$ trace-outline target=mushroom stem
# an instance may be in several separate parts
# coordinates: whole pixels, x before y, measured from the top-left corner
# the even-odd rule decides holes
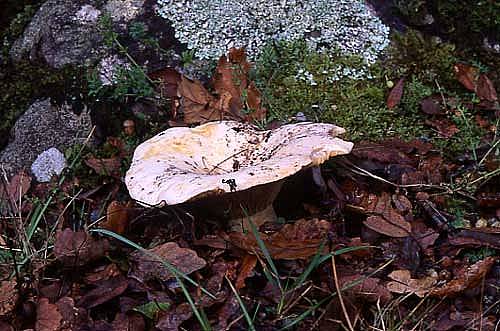
[[[246,216],[229,220],[229,226],[232,231],[242,232],[246,230],[247,231],[251,231],[250,223],[250,219],[257,229],[263,224],[267,222],[277,222],[277,216],[275,212],[272,203],[266,207],[266,208],[255,213],[251,215]]]

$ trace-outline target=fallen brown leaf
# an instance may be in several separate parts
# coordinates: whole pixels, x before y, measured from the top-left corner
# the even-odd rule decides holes
[[[490,79],[484,74],[480,74],[477,84],[477,90],[476,92],[478,96],[481,100],[485,100],[491,102],[497,101],[498,99],[496,91],[494,86]]]
[[[255,255],[246,254],[241,263],[240,270],[238,277],[235,284],[235,289],[239,290],[244,287],[245,287],[245,279],[249,277],[252,274],[255,267],[257,263],[257,259]]]
[[[371,302],[377,302],[378,299],[383,304],[388,302],[391,300],[392,296],[388,289],[383,285],[381,284],[381,280],[377,278],[369,277],[365,278],[361,275],[352,275],[348,276],[341,276],[339,279],[339,283],[341,288],[345,287],[354,283],[358,283],[342,292],[346,294],[344,295],[365,300]]]
[[[421,109],[425,114],[434,115],[444,115],[445,113],[446,112],[442,109],[441,102],[442,104],[442,99],[441,95],[437,94],[438,95],[432,95],[423,99],[420,103]]]
[[[143,317],[136,313],[132,314],[118,313],[112,323],[113,330],[134,331],[142,331],[146,330],[146,323]]]
[[[161,313],[161,316],[155,326],[158,329],[162,331],[170,331],[179,330],[179,326],[185,321],[189,319],[194,315],[192,309],[188,303],[182,303],[174,308],[166,312]]]
[[[484,227],[486,228],[464,229],[458,233],[453,235],[449,240],[450,244],[454,246],[467,247],[491,247],[496,249],[500,249],[500,229],[496,228]]]
[[[476,83],[478,78],[479,70],[475,67],[461,63],[457,63],[454,67],[455,74],[458,81],[466,88],[471,91],[476,91]]]
[[[131,210],[133,206],[133,201],[121,202],[114,200],[107,206],[106,220],[100,225],[104,228],[119,234],[123,234],[127,228],[130,220]]]
[[[82,266],[89,262],[96,260],[102,257],[107,253],[109,246],[107,239],[96,239],[86,232],[80,231],[75,232],[67,228],[65,230],[57,232],[55,242],[54,253],[57,259],[66,267],[73,267]]]
[[[387,276],[394,281],[389,281],[386,285],[388,290],[394,293],[398,293],[402,294],[407,293],[414,293],[420,297],[424,297],[428,292],[432,290],[437,282],[436,278],[430,276],[418,279],[411,278],[411,274],[409,270],[403,269],[399,270],[395,270]]]
[[[387,106],[389,109],[393,109],[395,107],[400,103],[403,93],[404,84],[405,80],[404,78],[400,78],[396,84],[392,89],[389,94],[387,100]]]
[[[366,207],[366,212],[373,215],[368,217],[363,223],[363,224],[372,230],[385,235],[398,238],[407,237],[411,231],[411,224],[405,220],[403,216],[394,209],[391,204],[391,196],[385,192],[380,196],[370,195],[371,203]]]
[[[3,280],[0,285],[0,316],[5,316],[12,312],[17,303],[18,298],[18,294],[17,283],[15,280]]]
[[[80,330],[89,325],[91,321],[90,317],[87,311],[83,308],[75,307],[74,299],[70,297],[61,297],[55,304],[58,310],[62,317],[62,326],[61,330]]]
[[[259,234],[271,256],[276,259],[304,259],[314,255],[318,252],[320,244],[325,240],[332,223],[325,220],[310,220],[302,219],[292,224],[287,224],[278,231],[270,235],[263,233]],[[256,238],[250,233],[232,232],[228,234],[228,239],[233,245],[249,252],[263,254],[260,250]]]
[[[86,292],[77,302],[77,306],[89,309],[104,303],[122,294],[127,289],[128,285],[128,280],[123,276],[116,277],[105,280],[98,283],[96,288]]]
[[[168,98],[177,98],[177,92],[178,86],[181,80],[181,74],[171,67],[166,67],[168,68],[161,69],[147,75],[153,80],[157,80],[160,82],[158,86],[159,91],[162,96]]]
[[[35,324],[35,330],[40,331],[60,331],[61,325],[63,318],[56,304],[51,304],[47,298],[39,298],[37,305],[37,316]]]
[[[184,115],[184,122],[188,124],[203,123],[213,120],[220,120],[224,117],[219,109],[210,107],[215,103],[214,99],[198,80],[191,81],[182,75],[178,90],[178,94],[180,98],[180,108]]]
[[[460,270],[458,272],[454,279],[439,288],[437,288],[430,292],[431,295],[438,297],[453,296],[457,295],[466,290],[478,286],[489,271],[495,262],[495,257],[486,257],[485,259],[478,262],[470,266],[465,266]]]
[[[380,216],[370,216],[362,223],[367,227],[376,232],[392,237],[398,238],[407,237],[411,228],[410,224],[403,219],[398,217],[390,220],[390,221]]]
[[[134,265],[131,272],[133,276],[145,281],[153,278],[157,278],[164,281],[168,280],[174,277],[161,262],[162,260],[169,263],[183,273],[189,274],[206,266],[206,262],[198,256],[195,251],[188,248],[179,247],[177,243],[173,242],[168,242],[148,250],[147,249],[148,254],[145,254],[139,251],[132,253],[130,259]],[[154,255],[158,258],[148,255],[150,254]]]

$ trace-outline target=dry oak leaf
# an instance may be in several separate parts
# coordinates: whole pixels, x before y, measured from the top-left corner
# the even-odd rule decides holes
[[[57,259],[66,267],[73,267],[82,266],[89,262],[96,260],[104,256],[108,250],[109,244],[106,239],[96,239],[86,232],[80,231],[75,232],[68,228],[57,232],[55,242],[54,253]]]
[[[180,108],[184,115],[184,122],[188,124],[203,123],[214,120],[220,120],[224,117],[219,108],[212,107],[215,103],[214,99],[198,80],[191,81],[182,75],[178,88],[178,95],[180,99]]]
[[[455,74],[458,81],[466,88],[471,91],[476,91],[476,83],[478,78],[479,72],[478,68],[468,65],[460,63],[456,63],[454,67]]]
[[[403,94],[404,83],[405,79],[404,78],[400,78],[396,84],[392,89],[389,94],[387,100],[387,108],[392,109],[397,106],[400,102]]]
[[[172,242],[168,242],[147,250],[146,253],[138,251],[131,254],[130,259],[134,266],[130,274],[138,279],[146,281],[153,278],[157,278],[161,280],[166,281],[174,277],[176,277],[168,271],[167,267],[162,264],[162,261],[166,261],[179,271],[185,274],[189,274],[206,266],[206,261],[198,256],[196,252],[188,248],[179,247],[178,243]]]
[[[478,286],[489,271],[495,262],[495,257],[486,257],[485,259],[478,262],[470,266],[465,266],[461,269],[456,277],[452,280],[443,286],[435,289],[430,292],[431,295],[436,297],[453,296],[457,295],[468,289]]]
[[[133,202],[129,201],[125,203],[114,200],[108,205],[107,209],[106,218],[105,222],[101,223],[101,226],[106,229],[110,230],[119,234],[123,234],[127,228],[130,220],[131,210],[133,206]]]
[[[483,75],[480,75],[477,83],[477,89],[476,93],[481,100],[485,100],[491,102],[497,101],[498,99],[497,94],[492,82],[491,81],[485,74],[481,74]]]
[[[128,286],[128,281],[125,277],[120,275],[116,277],[105,280],[98,283],[96,288],[86,292],[77,302],[77,306],[89,309],[109,301],[114,298],[124,293]]]
[[[321,244],[325,239],[331,227],[331,223],[325,220],[311,220],[301,219],[292,224],[287,224],[278,231],[270,235],[260,232],[260,236],[271,256],[276,259],[304,259],[316,254]],[[259,247],[256,239],[251,233],[231,232],[228,236],[229,240],[233,245],[249,252],[255,252],[259,254],[263,254]]]
[[[411,274],[409,270],[402,269],[400,270],[396,270],[391,272],[388,277],[394,281],[389,281],[386,285],[388,290],[394,293],[398,293],[402,294],[407,293],[414,293],[420,297],[424,297],[429,291],[433,289],[438,280],[434,277],[430,277],[430,276],[418,279],[411,278]]]
[[[374,215],[367,217],[363,224],[372,230],[385,235],[398,238],[407,237],[411,231],[411,224],[405,220],[403,216],[396,211],[391,205],[391,197],[386,191],[380,196],[370,195],[370,202],[365,211]]]
[[[212,83],[219,98],[220,109],[224,112],[238,119],[244,119],[247,121],[260,120],[266,117],[266,109],[261,106],[261,95],[254,83],[249,81],[248,76],[250,68],[250,64],[247,60],[244,48],[230,48],[228,57],[222,56],[219,60]],[[249,111],[249,115],[243,116],[242,111],[243,107]]]
[[[158,88],[160,93],[163,97],[172,98],[177,98],[177,91],[179,83],[181,80],[181,74],[173,68],[167,67],[153,72],[148,75],[152,80],[158,80],[159,82]]]
[[[1,282],[0,289],[0,316],[4,316],[12,312],[17,302],[18,298],[17,282],[14,280],[6,280]]]
[[[35,331],[56,331],[61,330],[61,325],[63,317],[59,311],[57,304],[51,304],[47,298],[39,298],[37,306],[37,316],[35,324]]]
[[[361,275],[351,275],[349,276],[341,276],[339,279],[340,287],[343,288],[352,284],[356,284],[351,287],[345,290],[345,295],[357,298],[363,299],[369,302],[377,302],[379,299],[382,304],[389,302],[391,300],[392,296],[388,289],[382,284],[380,279],[372,277],[365,277]]]

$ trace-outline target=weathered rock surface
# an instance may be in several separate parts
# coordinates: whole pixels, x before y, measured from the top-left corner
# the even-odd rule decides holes
[[[81,143],[87,138],[91,131],[91,122],[89,114],[85,111],[80,115],[74,114],[69,107],[59,107],[51,105],[50,99],[45,99],[34,102],[29,108],[17,121],[11,131],[11,138],[9,143],[5,149],[0,153],[0,166],[4,168],[8,174],[13,175],[23,168],[28,170],[39,154],[53,147],[63,151],[68,147],[76,143]]]
[[[148,35],[157,38],[162,47],[170,48],[175,42],[172,28],[165,22],[161,22],[154,13],[152,1],[144,0],[109,0],[105,1],[91,0],[48,0],[40,8],[24,32],[23,36],[15,41],[10,51],[10,57],[16,61],[26,57],[33,61],[42,61],[55,68],[60,68],[68,64],[84,65],[94,64],[103,58],[112,55],[113,51],[104,43],[99,24],[100,18],[105,14],[109,15],[113,23],[113,30],[117,31],[122,35],[127,35],[127,29],[132,21],[140,21],[146,24]],[[153,53],[144,46],[133,40],[122,41],[139,63],[150,65],[160,60],[151,58]]]
[[[38,155],[38,156],[31,166],[31,171],[35,177],[39,182],[49,182],[54,175],[60,175],[64,169],[67,165],[67,163],[64,154],[56,148],[52,147]]]

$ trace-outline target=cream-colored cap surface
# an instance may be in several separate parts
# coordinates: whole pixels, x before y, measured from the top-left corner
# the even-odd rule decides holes
[[[151,205],[156,205],[162,202],[171,205],[193,200],[198,196],[212,192],[216,194],[231,192],[231,187],[228,182],[234,180],[233,190],[240,191],[259,185],[277,181],[293,174],[308,166],[318,165],[336,155],[349,154],[354,144],[336,137],[346,131],[332,124],[301,122],[303,123],[285,125],[273,130],[261,131],[249,124],[233,121],[220,121],[207,123],[193,128],[181,127],[170,128],[139,145],[135,150],[131,166],[126,175],[125,181],[131,197],[139,202]]]

